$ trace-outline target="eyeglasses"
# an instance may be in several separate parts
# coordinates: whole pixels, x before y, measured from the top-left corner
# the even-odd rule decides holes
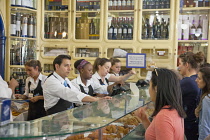
[[[157,68],[154,69],[154,70],[157,76],[158,76]]]

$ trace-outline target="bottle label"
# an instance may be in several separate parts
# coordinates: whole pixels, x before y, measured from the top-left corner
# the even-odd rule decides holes
[[[126,1],[124,0],[122,2],[122,6],[126,6]]]
[[[113,2],[111,1],[109,1],[109,6],[112,6],[113,4]]]
[[[123,30],[124,35],[125,34],[127,33],[127,29],[125,27]]]
[[[202,32],[202,28],[197,28],[197,34],[201,34]]]
[[[22,24],[22,34],[23,36],[27,36],[27,24]]]
[[[113,29],[111,27],[108,32],[109,33],[113,34],[111,33],[113,33]]]
[[[34,35],[33,32],[33,25],[29,25],[28,36],[30,36],[30,37]]]
[[[16,31],[20,31],[20,27],[21,21],[16,21]]]
[[[114,33],[118,34],[117,33],[117,28],[115,28],[114,31]]]
[[[118,6],[121,6],[121,0],[119,0],[117,3]]]
[[[130,27],[128,30],[128,33],[132,33],[132,29]]]
[[[115,0],[113,3],[113,6],[117,6],[117,2]]]
[[[119,28],[118,30],[118,34],[119,32],[121,35],[122,31],[122,28]]]
[[[195,34],[195,29],[190,29],[190,34]]]
[[[16,24],[10,24],[10,34],[15,35],[16,33]]]

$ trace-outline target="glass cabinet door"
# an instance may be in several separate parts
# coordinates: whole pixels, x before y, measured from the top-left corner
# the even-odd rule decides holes
[[[74,24],[75,30],[75,39],[78,40],[78,39],[81,40],[81,39],[86,40],[99,40],[100,38],[100,26],[102,17],[101,8],[103,1],[99,0],[93,0],[89,1],[81,0],[75,0],[75,11],[77,12],[74,12],[75,22],[75,26]]]
[[[170,5],[171,5],[171,1],[169,0],[143,0],[141,4],[142,4],[141,8],[142,10],[140,11],[142,11],[140,15],[141,24],[139,25],[143,25],[140,28],[140,40],[168,40],[170,37],[170,22],[172,17],[172,11]]]
[[[107,40],[133,40],[133,32],[135,28],[134,25],[134,20],[136,20],[134,15],[135,10],[134,9],[136,1],[134,0],[107,0],[107,9],[108,11],[106,16],[107,18],[107,29],[106,36]]]
[[[69,37],[69,20],[70,22],[69,13],[69,9],[70,5],[68,0],[53,1],[51,0],[45,0],[44,2],[43,0],[44,10],[44,31],[44,39],[56,39],[54,40],[61,39],[68,39]]]

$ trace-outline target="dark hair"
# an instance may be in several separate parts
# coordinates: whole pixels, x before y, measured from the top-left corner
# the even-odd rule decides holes
[[[116,64],[117,63],[122,62],[118,59],[113,57],[109,59],[111,60],[110,61],[112,66]]]
[[[71,60],[71,56],[67,55],[59,55],[54,59],[53,63],[53,67],[55,71],[56,69],[55,68],[55,64],[58,64],[60,66],[63,60],[63,59],[67,59]]]
[[[184,64],[189,63],[193,69],[197,69],[206,62],[206,59],[204,53],[200,52],[198,52],[195,54],[192,52],[186,52],[182,54],[179,56],[179,57]]]
[[[210,63],[203,63],[205,64],[201,65],[201,68],[206,67],[210,67]]]
[[[96,58],[95,62],[94,60],[93,70],[94,72],[98,71],[98,67],[99,65],[103,66],[106,62],[110,62],[110,60],[106,58]]]
[[[37,65],[38,67],[38,71],[41,72],[42,71],[41,64],[39,60],[30,60],[26,62],[25,65],[26,66],[33,67],[35,69]]]
[[[204,88],[202,90],[203,93],[208,93],[206,94],[210,93],[210,67],[204,67],[202,68],[198,71],[202,73],[202,76],[203,80],[206,84]]]
[[[184,118],[186,115],[183,109],[182,104],[182,93],[180,85],[180,82],[176,74],[172,71],[167,69],[162,68],[160,69],[155,69],[152,73],[151,83],[153,88],[156,86],[157,86],[157,90],[155,104],[155,109],[152,115],[152,116],[156,116],[163,106],[168,105],[171,107],[168,109],[176,109],[180,117]]]
[[[84,59],[81,59],[77,60],[74,64],[74,68],[77,69],[77,68],[83,60],[86,60]],[[85,65],[90,64],[90,62],[86,63],[82,68],[84,68]]]

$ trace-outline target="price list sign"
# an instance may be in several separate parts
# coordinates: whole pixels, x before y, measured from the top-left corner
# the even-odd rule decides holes
[[[126,60],[126,67],[129,68],[146,68],[146,54],[142,53],[127,53]]]

